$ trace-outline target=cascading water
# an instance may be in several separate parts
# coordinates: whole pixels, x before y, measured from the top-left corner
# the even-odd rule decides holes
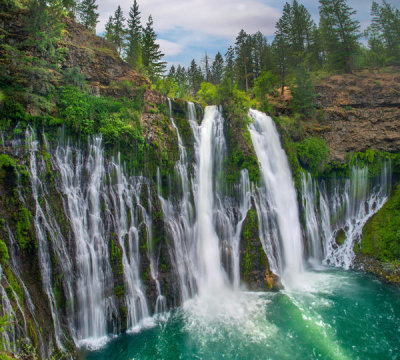
[[[140,258],[139,253],[139,237],[138,222],[139,217],[136,213],[135,201],[140,203],[140,194],[142,186],[142,179],[139,177],[130,181],[126,177],[123,173],[119,158],[118,161],[110,163],[113,169],[110,173],[110,177],[109,181],[112,185],[111,173],[115,172],[116,176],[116,183],[110,187],[110,193],[113,205],[108,207],[110,215],[114,220],[114,227],[117,231],[118,244],[122,250],[122,259],[123,273],[125,285],[125,301],[127,312],[127,328],[131,329],[138,325],[141,320],[147,318],[149,314],[147,302],[141,281],[139,271]]]
[[[221,257],[219,241],[213,222],[213,207],[214,203],[213,182],[213,157],[214,151],[218,151],[218,145],[220,145],[216,136],[217,127],[213,125],[221,121],[221,116],[216,106],[205,108],[205,113],[201,128],[199,151],[198,178],[198,192],[196,195],[196,208],[197,212],[196,233],[201,275],[200,279],[199,289],[200,293],[211,293],[219,290],[225,286],[226,282],[226,274],[221,265]]]
[[[53,239],[62,239],[61,233],[53,221],[50,220],[50,217],[46,216],[39,199],[39,194],[45,200],[45,189],[38,175],[36,153],[38,149],[37,147],[38,143],[35,139],[35,134],[29,127],[26,132],[26,143],[28,144],[30,155],[30,173],[32,188],[32,195],[35,202],[35,215],[34,217],[35,231],[38,243],[38,255],[43,289],[49,301],[51,314],[54,327],[54,333],[57,346],[63,350],[62,333],[59,321],[57,306],[52,287],[52,275],[51,271],[52,267],[51,262],[48,235]],[[72,269],[68,256],[63,264],[67,273],[72,273]],[[66,255],[63,246],[66,241],[62,241],[59,245],[54,247],[59,250],[61,254]],[[44,200],[48,210],[49,208],[48,203]],[[68,289],[72,292],[70,285]]]
[[[76,302],[74,334],[77,340],[83,345],[95,346],[100,345],[107,340],[107,319],[111,317],[114,306],[111,299],[107,299],[106,294],[107,289],[112,288],[112,273],[109,261],[109,253],[103,224],[101,207],[102,197],[105,192],[103,185],[105,178],[103,151],[100,137],[95,137],[89,145],[88,154],[86,160],[83,152],[68,145],[64,146],[58,146],[55,152],[55,161],[61,177],[62,191],[66,198],[66,207],[74,237],[76,252],[75,256],[76,266],[75,272],[76,280]],[[75,151],[75,163],[73,157]]]
[[[277,230],[269,233],[279,236],[279,242],[282,246],[282,249],[277,245],[278,241],[274,240],[277,261],[278,273],[282,278],[284,285],[289,287],[296,284],[296,277],[303,272],[303,256],[302,235],[300,225],[296,193],[286,155],[280,143],[280,138],[272,119],[263,113],[255,110],[250,110],[249,114],[254,121],[249,125],[249,129],[254,148],[258,158],[263,177],[265,189],[265,196],[270,208],[269,214],[275,223]],[[282,251],[282,256],[278,253]]]
[[[314,265],[323,261],[327,264],[347,269],[351,267],[355,256],[354,251],[354,246],[361,238],[364,225],[384,204],[390,195],[392,174],[390,160],[383,164],[381,172],[377,179],[370,178],[368,174],[368,167],[361,168],[357,165],[352,166],[350,178],[344,181],[332,180],[331,184],[327,184],[323,181],[318,183],[308,174],[302,174],[302,197],[306,221],[306,230],[309,246],[309,251]],[[344,238],[339,244],[336,239],[340,235]]]

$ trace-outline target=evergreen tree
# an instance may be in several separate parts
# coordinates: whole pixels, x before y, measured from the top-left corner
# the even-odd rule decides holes
[[[175,75],[175,80],[178,84],[178,85],[186,90],[187,88],[187,75],[185,67],[181,67],[181,65],[178,65]]]
[[[382,56],[382,52],[385,56],[385,60],[391,63],[400,64],[400,12],[385,1],[380,5],[374,1],[371,9],[372,23],[367,32],[369,39],[369,44],[372,52],[377,56]]]
[[[136,0],[134,2],[131,8],[129,13],[128,24],[127,49],[126,59],[128,63],[136,69],[140,68],[142,61],[142,27],[140,23],[140,14],[138,5]]]
[[[110,42],[114,41],[113,40],[113,31],[114,33],[113,24],[113,17],[111,16],[109,16],[109,18],[105,26],[106,33],[105,34],[105,38]]]
[[[304,65],[300,65],[297,69],[295,79],[291,88],[293,99],[292,98],[293,109],[297,112],[301,114],[303,118],[311,117],[315,111],[315,96],[316,98],[315,90],[310,73],[306,69]]]
[[[92,32],[95,32],[98,21],[99,14],[96,12],[98,8],[98,5],[96,4],[96,0],[81,0],[81,1],[77,6],[77,11],[79,22]]]
[[[254,69],[254,77],[256,78],[260,75],[262,71],[268,69],[267,61],[266,57],[268,44],[266,38],[259,31],[252,36],[253,53]]]
[[[211,81],[212,83],[217,85],[218,84],[222,81],[224,69],[224,61],[222,56],[219,51],[216,55],[211,68]]]
[[[176,70],[174,65],[172,65],[169,71],[168,76],[169,77],[175,80],[176,76]]]
[[[306,59],[307,53],[312,43],[312,32],[314,24],[310,14],[304,6],[299,4],[296,0],[294,0],[292,6],[287,2],[284,6],[282,15],[277,24],[276,27],[280,37],[282,37],[281,41],[285,43],[288,67],[295,68],[298,64],[303,62]]]
[[[351,72],[353,64],[353,59],[359,47],[358,40],[360,36],[359,31],[360,26],[358,21],[352,19],[356,12],[348,6],[346,0],[319,0],[320,4],[320,26],[324,42],[326,45],[328,59],[332,68],[344,70],[347,72]]]
[[[284,88],[286,84],[286,79],[289,63],[288,65],[289,42],[287,34],[287,24],[286,19],[282,16],[278,21],[276,25],[276,29],[275,36],[274,40],[272,44],[273,51],[275,64],[277,69],[280,76],[281,88],[281,94],[285,93],[284,92]]]
[[[116,46],[119,56],[123,51],[126,32],[125,25],[124,26],[125,19],[122,10],[120,6],[118,6],[118,7],[114,14],[113,21],[113,25],[112,30],[113,28],[112,37],[112,43]]]
[[[143,34],[143,45],[142,52],[143,64],[148,73],[151,77],[158,76],[164,72],[166,66],[166,62],[162,61],[164,54],[159,50],[159,46],[156,42],[156,35],[153,28],[153,20],[151,15],[150,15]]]
[[[205,55],[205,56],[202,61],[203,63],[203,69],[204,77],[206,82],[211,82],[211,74],[210,61],[208,56],[206,52]]]
[[[204,80],[204,79],[200,66],[197,65],[195,60],[193,59],[188,70],[188,78],[190,89],[191,92],[194,97],[199,90],[201,85],[201,84]]]
[[[253,71],[252,44],[252,38],[242,29],[239,33],[236,39],[234,51],[236,56],[235,63],[235,67],[238,85],[240,89],[244,89],[248,91],[252,84],[252,81],[254,77]]]
[[[25,24],[25,31],[30,34],[30,35],[25,45],[32,47],[35,54],[41,56],[45,56],[55,61],[59,56],[59,52],[57,50],[57,43],[61,40],[64,23],[61,21],[62,17],[62,8],[59,2],[54,0],[50,1],[42,0],[30,0],[28,4],[29,11],[29,15],[26,19]]]

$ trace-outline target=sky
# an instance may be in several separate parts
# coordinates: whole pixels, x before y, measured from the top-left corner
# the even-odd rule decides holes
[[[251,34],[260,30],[268,39],[272,39],[275,29],[275,24],[279,18],[283,7],[286,1],[282,0],[137,0],[143,25],[147,22],[148,16],[152,15],[154,22],[154,28],[157,34],[158,42],[168,64],[188,66],[193,57],[198,63],[207,53],[212,59],[219,50],[224,55],[229,45],[233,44],[238,33],[242,29]],[[104,33],[105,25],[108,19],[120,4],[126,19],[133,0],[97,0],[98,8],[100,15],[97,27],[97,34]],[[357,11],[356,17],[360,22],[363,29],[369,25],[372,0],[348,0],[348,4]],[[304,4],[313,17],[314,21],[318,22],[318,0],[302,0],[298,2]],[[387,0],[393,5],[399,7],[399,0]]]

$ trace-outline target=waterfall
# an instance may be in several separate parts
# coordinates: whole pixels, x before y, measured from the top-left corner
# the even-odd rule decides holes
[[[120,249],[122,249],[122,263],[125,288],[125,301],[127,312],[127,328],[131,329],[139,324],[142,319],[147,318],[149,314],[147,302],[141,281],[140,276],[139,235],[139,215],[134,203],[140,204],[140,196],[143,180],[141,177],[128,179],[124,174],[118,156],[118,161],[110,164],[116,175],[116,184],[110,186],[110,193],[112,201],[112,207],[110,203],[110,215],[114,220],[114,228],[116,229],[118,242]],[[112,184],[112,170],[109,175],[109,182]]]
[[[296,284],[296,277],[303,272],[303,257],[302,236],[299,219],[299,214],[296,194],[288,161],[280,142],[279,134],[274,124],[272,119],[263,113],[255,110],[250,110],[249,114],[254,121],[248,126],[256,154],[260,164],[265,188],[264,192],[269,208],[269,212],[274,228],[269,233],[279,237],[279,243],[282,245],[282,249],[277,245],[278,241],[274,238],[271,242],[275,244],[278,260],[276,263],[278,274],[282,277],[283,283],[289,287]]]
[[[307,173],[302,175],[302,203],[305,215],[307,237],[310,257],[312,266],[323,262],[327,264],[348,269],[352,266],[355,255],[353,246],[362,238],[362,230],[368,220],[384,205],[390,194],[392,173],[390,161],[383,163],[381,172],[376,179],[370,178],[368,174],[368,166],[361,168],[357,164],[352,167],[350,178],[341,181],[334,179],[328,184],[324,181],[317,182]],[[341,243],[337,243],[337,238],[340,234],[343,239]]]
[[[172,196],[168,199],[163,198],[161,194],[161,179],[158,171],[158,195],[162,208],[168,235],[172,241],[173,245],[169,250],[175,269],[174,269],[178,277],[181,301],[184,302],[191,298],[197,290],[196,280],[194,275],[196,264],[196,260],[194,236],[194,212],[192,204],[188,168],[187,152],[182,140],[178,129],[172,115],[172,110],[171,101],[168,99],[171,123],[177,134],[179,153],[179,159],[175,165],[175,171],[179,179],[180,191],[181,197]],[[193,103],[188,103],[188,121],[193,122],[196,118],[195,108]]]
[[[102,203],[108,204],[102,201],[105,192],[104,185],[105,177],[104,158],[101,137],[95,137],[89,144],[87,158],[82,150],[66,145],[59,145],[54,154],[56,166],[60,174],[61,180],[61,190],[66,199],[66,212],[70,222],[73,235],[75,250],[75,271],[76,303],[73,333],[77,342],[83,345],[101,345],[106,341],[108,332],[107,325],[107,319],[111,318],[115,307],[113,300],[106,295],[107,291],[112,288],[112,272],[109,260],[110,259],[103,221]]]
[[[48,235],[49,233],[50,239],[61,239],[62,243],[57,248],[64,255],[63,247],[64,242],[61,233],[53,221],[51,217],[46,216],[41,204],[40,197],[44,200],[46,209],[50,208],[47,203],[46,198],[46,190],[41,181],[38,175],[37,162],[36,154],[38,150],[38,142],[35,138],[35,134],[31,128],[26,129],[26,141],[30,155],[29,168],[32,187],[32,194],[35,204],[34,224],[38,247],[38,257],[41,274],[42,284],[43,290],[47,297],[49,302],[51,315],[54,328],[54,332],[57,348],[64,349],[63,344],[61,339],[62,333],[59,321],[57,306],[52,287],[52,269],[51,258]],[[72,267],[67,256],[62,264],[72,277]]]
[[[198,192],[196,195],[196,208],[197,212],[196,231],[197,244],[200,264],[200,282],[199,287],[200,293],[210,293],[214,291],[218,291],[225,286],[226,280],[226,275],[221,265],[221,257],[219,241],[213,222],[214,191],[213,180],[213,166],[218,148],[221,144],[218,131],[220,127],[218,125],[222,122],[222,118],[216,106],[206,107],[204,118],[201,127],[199,148],[198,179]]]

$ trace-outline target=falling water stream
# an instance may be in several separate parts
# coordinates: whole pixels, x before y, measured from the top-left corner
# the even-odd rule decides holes
[[[44,137],[45,150],[52,154],[48,165],[38,146],[33,129],[26,131],[31,191],[34,204],[33,220],[38,246],[38,257],[43,293],[48,302],[55,344],[62,349],[65,343],[62,327],[68,327],[75,344],[82,347],[82,357],[89,359],[267,359],[362,359],[366,358],[393,359],[400,353],[400,293],[397,289],[350,269],[355,256],[353,249],[367,220],[383,206],[391,191],[391,163],[386,162],[380,175],[373,179],[368,178],[368,168],[355,165],[349,179],[317,182],[307,172],[301,175],[302,197],[299,205],[289,164],[273,120],[263,113],[250,109],[248,131],[262,172],[259,184],[251,183],[247,170],[242,170],[234,189],[237,195],[233,199],[224,186],[227,145],[224,132],[225,121],[220,108],[212,106],[206,108],[202,122],[198,123],[194,103],[186,104],[193,145],[192,149],[186,148],[169,103],[171,127],[176,134],[179,151],[179,158],[169,179],[162,178],[159,171],[155,181],[140,174],[127,174],[119,155],[107,159],[100,135],[89,139],[87,148],[72,145],[61,133],[58,145],[51,148]],[[270,270],[280,277],[284,288],[278,292],[249,292],[241,279],[241,254],[240,243],[243,224],[252,206],[257,214],[260,248],[267,256]],[[167,250],[178,291],[177,308],[167,308],[167,288],[161,282],[159,255],[153,252],[153,213],[158,205],[161,209]],[[2,345],[12,351],[17,338],[27,337],[27,321],[17,294],[10,292],[4,270],[0,267],[1,306],[18,325],[2,331]],[[70,232],[62,232],[59,218],[51,211],[50,200],[52,195],[42,184],[47,165],[59,173],[57,188]],[[58,264],[63,292],[69,300],[62,323],[53,285],[54,263]],[[120,253],[120,271],[123,294],[118,296],[114,280],[115,252]],[[22,281],[25,294],[25,304],[32,315],[33,326],[41,328],[34,317],[34,306]],[[148,284],[143,282],[142,263],[148,262]],[[11,256],[18,245],[10,232]],[[154,288],[154,299],[147,298],[149,282]],[[173,182],[176,188],[165,191],[164,181]],[[20,271],[17,263],[11,262],[12,268],[17,279]],[[344,244],[338,244],[336,238],[342,231],[344,235]],[[305,226],[300,224],[300,208],[304,212]],[[54,345],[50,343],[41,353],[48,353]],[[122,327],[127,329],[125,334],[117,337]],[[19,196],[23,203],[27,202],[21,190]],[[123,317],[119,312],[121,307],[126,309]],[[16,299],[17,307],[12,307],[12,299]],[[153,197],[151,186],[157,187]],[[143,241],[146,249],[141,251]]]
[[[171,113],[171,121],[178,137],[180,156],[175,169],[181,181],[180,197],[160,198],[168,231],[173,241],[171,252],[178,276],[183,303],[181,307],[170,311],[169,316],[154,327],[134,335],[124,335],[112,341],[102,350],[87,354],[87,359],[268,359],[364,359],[370,358],[395,359],[400,350],[398,339],[400,332],[400,291],[360,273],[325,267],[323,263],[347,268],[353,256],[350,250],[360,235],[360,230],[368,218],[380,208],[386,200],[390,190],[390,164],[385,167],[379,180],[381,187],[368,183],[365,169],[354,168],[351,178],[341,183],[334,183],[328,191],[326,183],[317,183],[306,173],[302,179],[302,198],[307,224],[303,235],[300,224],[297,197],[288,162],[272,119],[260,112],[251,110],[249,114],[253,121],[248,127],[260,165],[263,180],[258,184],[251,184],[246,171],[241,172],[236,216],[232,216],[233,208],[225,198],[218,179],[218,172],[224,171],[222,159],[225,154],[225,141],[223,133],[223,117],[217,107],[207,107],[201,125],[197,124],[193,106],[189,103],[189,119],[195,141],[193,170],[187,159],[187,153]],[[256,207],[260,239],[272,270],[282,278],[285,289],[276,293],[255,293],[246,291],[240,281],[239,254],[238,244],[242,225],[252,201]],[[346,240],[342,248],[331,245],[335,235],[340,228],[346,229]],[[223,261],[227,249],[232,261]],[[305,238],[310,245],[303,249]]]

